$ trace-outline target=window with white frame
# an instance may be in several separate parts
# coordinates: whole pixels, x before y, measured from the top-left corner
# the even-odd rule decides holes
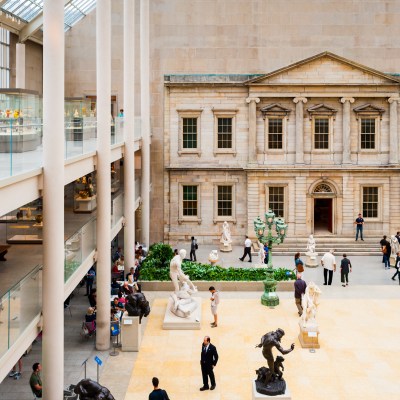
[[[379,187],[372,187],[366,186],[362,188],[362,213],[364,218],[378,218],[379,214]]]
[[[330,124],[330,117],[321,117],[317,116],[313,118],[314,143],[314,149],[326,150],[329,149]]]
[[[0,28],[0,88],[10,88],[10,32],[4,28]]]
[[[179,155],[186,153],[200,153],[200,125],[201,121],[200,117],[202,110],[177,110],[179,115],[179,147],[178,151]]]
[[[283,118],[281,117],[268,117],[268,149],[282,149],[283,147]]]
[[[218,149],[231,149],[232,147],[233,133],[232,127],[233,129],[233,118],[231,117],[218,117],[217,120],[217,126],[218,124],[217,133],[217,145]]]
[[[197,218],[198,212],[198,185],[182,185],[182,213],[183,217],[192,216],[196,216]]]
[[[268,203],[267,208],[271,209],[275,214],[275,215],[280,217],[285,218],[285,187],[283,186],[268,186]]]
[[[230,216],[230,218],[233,214],[233,193],[232,186],[218,186],[217,189],[217,213],[218,217],[223,217]]]
[[[223,153],[231,153],[236,154],[236,114],[236,110],[213,110],[214,114],[214,154]]]
[[[376,118],[372,117],[368,118],[361,118],[360,121],[360,143],[361,149],[375,149],[376,137]]]

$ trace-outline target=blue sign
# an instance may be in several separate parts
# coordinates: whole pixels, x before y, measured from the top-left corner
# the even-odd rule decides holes
[[[96,355],[94,359],[96,363],[100,366],[102,366],[103,363],[101,359],[97,356]]]

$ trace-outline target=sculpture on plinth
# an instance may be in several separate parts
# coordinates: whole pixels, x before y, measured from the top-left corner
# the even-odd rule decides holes
[[[208,258],[210,263],[212,266],[216,264],[219,258],[218,253],[218,251],[216,250],[211,250],[211,251]]]
[[[144,294],[140,293],[134,293],[136,294],[131,294],[127,296],[127,303],[125,304],[125,308],[129,316],[139,316],[139,322],[140,324],[143,317],[147,317],[150,313],[150,308],[149,303],[145,298]]]
[[[256,389],[258,393],[270,396],[283,395],[286,390],[286,382],[282,377],[284,368],[283,365],[284,358],[278,355],[274,361],[272,350],[274,347],[283,355],[290,353],[295,347],[294,343],[292,343],[290,348],[286,350],[283,349],[280,342],[285,333],[282,329],[279,328],[275,331],[267,332],[261,339],[260,343],[255,347],[262,348],[262,354],[268,363],[268,367],[262,367],[256,370],[257,378],[255,381]]]
[[[197,292],[197,289],[190,280],[188,275],[184,274],[181,268],[182,261],[186,256],[186,250],[181,249],[177,255],[170,261],[170,276],[174,286],[174,293],[170,295],[173,300],[171,307],[171,312],[179,317],[185,318],[189,317],[198,305],[195,299],[191,297],[193,293]]]
[[[390,241],[391,250],[390,259],[390,265],[391,267],[395,267],[396,260],[397,254],[400,249],[400,245],[398,240],[395,235],[392,235]]]
[[[79,395],[79,400],[116,400],[107,388],[102,386],[97,382],[90,379],[83,379],[74,387],[74,393]]]
[[[311,267],[314,268],[318,266],[318,261],[317,259],[318,253],[315,252],[316,244],[315,240],[312,234],[308,237],[307,248],[305,254],[307,256],[306,263],[305,263],[307,267]]]
[[[225,220],[222,226],[222,232],[220,241],[221,245],[220,247],[220,251],[224,252],[228,252],[232,251],[232,247],[231,244],[232,242],[230,229],[229,225],[230,224],[226,221]]]
[[[266,254],[264,249],[264,245],[259,241],[258,243],[259,249],[258,255],[259,257],[259,267],[265,267],[265,265],[264,263]]]

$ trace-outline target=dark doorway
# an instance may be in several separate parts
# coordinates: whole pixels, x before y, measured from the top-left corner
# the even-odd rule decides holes
[[[333,232],[332,225],[332,199],[314,199],[314,233],[317,231],[322,232],[327,231],[331,233]]]

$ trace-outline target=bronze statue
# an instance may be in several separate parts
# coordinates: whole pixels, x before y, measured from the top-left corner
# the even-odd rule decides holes
[[[257,370],[256,388],[257,392],[268,395],[273,395],[284,394],[286,389],[286,384],[282,377],[284,368],[283,365],[284,358],[278,355],[275,361],[271,350],[275,347],[283,355],[290,353],[294,348],[294,343],[292,343],[291,348],[287,350],[284,350],[281,345],[281,339],[285,334],[283,330],[279,328],[275,331],[268,332],[261,338],[261,342],[255,347],[262,348],[262,353],[268,364],[268,368],[262,367]]]
[[[78,394],[80,400],[115,400],[115,399],[108,389],[102,386],[98,383],[90,379],[83,379],[78,383],[74,389],[74,393]]]
[[[142,293],[136,293],[127,296],[127,303],[125,304],[125,308],[129,316],[139,316],[139,323],[141,323],[142,317],[147,317],[150,313],[150,307],[148,302],[145,297]]]

